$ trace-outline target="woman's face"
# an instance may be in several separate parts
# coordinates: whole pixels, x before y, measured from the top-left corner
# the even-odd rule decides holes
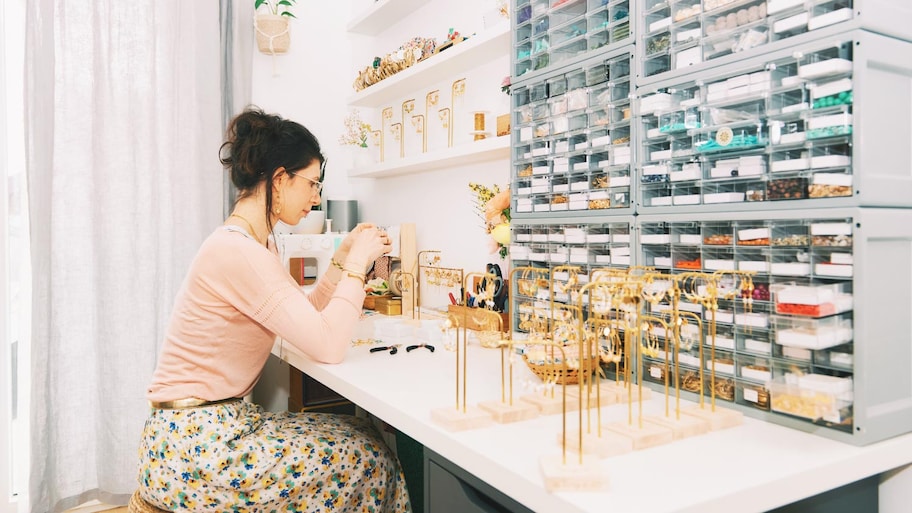
[[[280,187],[281,201],[277,203],[281,208],[281,212],[277,217],[284,223],[292,226],[297,224],[302,218],[308,214],[313,207],[321,203],[321,193],[323,184],[319,180],[321,173],[321,165],[319,160],[314,160],[310,165],[295,172],[286,175],[287,178]]]

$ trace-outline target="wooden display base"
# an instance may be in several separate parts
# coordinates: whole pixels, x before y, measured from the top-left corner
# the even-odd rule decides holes
[[[465,412],[454,407],[440,408],[431,411],[431,417],[434,422],[451,431],[462,431],[487,427],[493,424],[490,414],[476,407],[468,406]]]
[[[567,491],[591,491],[608,490],[609,478],[607,473],[602,467],[599,459],[592,456],[583,455],[581,464],[578,455],[568,455],[564,464],[562,455],[546,455],[541,458],[540,465],[544,480],[544,485],[548,492]]]
[[[654,424],[646,423],[644,420],[642,427],[638,427],[636,419],[632,425],[625,422],[619,422],[603,425],[603,430],[608,430],[628,438],[632,440],[634,449],[640,450],[672,442],[674,438],[672,431],[670,429]]]
[[[669,416],[654,416],[644,417],[644,422],[655,424],[668,429],[672,431],[674,440],[678,440],[689,437],[704,434],[710,432],[710,424],[708,420],[700,418],[696,416],[690,416],[682,414],[679,418],[676,418],[675,413],[671,412]]]
[[[597,389],[594,385],[588,390],[590,403],[594,406],[598,398],[600,406],[606,406],[614,404],[619,401],[619,392],[620,388],[613,384],[613,382],[602,382]],[[578,401],[579,394],[580,390],[578,385],[567,387],[567,394],[568,400]],[[585,400],[586,388],[583,389],[584,399],[584,408],[585,406]],[[626,399],[626,390],[623,395]]]
[[[540,412],[538,407],[530,403],[519,400],[515,401],[511,404],[500,401],[491,401],[483,402],[478,404],[479,408],[489,413],[494,421],[498,423],[509,423],[522,421],[531,419],[539,416]]]
[[[522,396],[520,397],[520,401],[528,402],[536,406],[539,410],[541,415],[561,414],[563,411],[563,403],[562,392],[555,391],[553,399],[550,395],[545,395],[540,393]],[[578,400],[571,400],[568,394],[566,402],[566,412],[579,410]]]
[[[710,405],[706,403],[703,408],[696,406],[681,409],[681,413],[699,418],[708,421],[710,425],[710,429],[714,431],[738,426],[743,424],[743,413],[716,405],[715,411],[712,410]]]
[[[634,451],[633,443],[631,439],[613,432],[603,429],[600,437],[597,432],[587,433],[583,432],[583,453],[592,455],[601,458],[606,458]],[[578,429],[572,429],[567,431],[566,442],[568,451],[578,455],[579,443],[579,436]],[[559,448],[563,438],[562,435],[558,432],[557,441]]]

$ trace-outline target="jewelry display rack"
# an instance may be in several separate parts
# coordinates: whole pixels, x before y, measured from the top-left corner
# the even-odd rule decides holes
[[[720,297],[715,306],[684,296],[680,303],[690,347],[679,351],[651,350],[635,365],[602,360],[606,376],[626,375],[653,388],[679,382],[682,396],[692,399],[714,394],[719,404],[754,417],[862,446],[912,430],[912,395],[905,383],[912,359],[912,335],[903,323],[912,307],[908,277],[912,262],[912,177],[908,141],[912,139],[912,117],[895,103],[909,97],[912,48],[908,31],[899,20],[911,18],[912,6],[865,0],[630,0],[630,37],[593,48],[570,41],[571,27],[595,13],[624,7],[618,2],[599,0],[577,1],[513,0],[513,15],[512,266],[550,270],[563,265],[578,265],[583,285],[605,268],[641,267],[676,276],[688,273],[752,273],[749,297]],[[535,301],[571,302],[571,298],[541,286],[531,297],[514,283],[513,322],[522,336],[522,319]],[[648,302],[650,315],[663,320],[672,306],[665,301]],[[718,378],[705,383],[698,376],[713,365]],[[661,333],[665,327],[654,322],[651,331]],[[584,305],[584,317],[592,316],[591,305]],[[704,362],[699,352],[714,353]]]

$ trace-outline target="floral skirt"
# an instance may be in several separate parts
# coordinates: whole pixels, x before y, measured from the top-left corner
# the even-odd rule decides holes
[[[140,494],[149,503],[165,510],[207,512],[411,512],[403,474],[397,460],[368,421],[345,415],[312,413],[266,412],[256,405],[239,400],[206,407],[179,409],[154,409],[146,422],[140,449]]]

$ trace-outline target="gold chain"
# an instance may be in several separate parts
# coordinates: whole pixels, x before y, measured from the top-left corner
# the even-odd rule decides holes
[[[241,220],[246,223],[250,231],[250,233],[257,242],[262,244],[256,232],[253,227],[251,222],[244,217],[235,213],[233,213],[228,216],[230,217],[235,217]]]

